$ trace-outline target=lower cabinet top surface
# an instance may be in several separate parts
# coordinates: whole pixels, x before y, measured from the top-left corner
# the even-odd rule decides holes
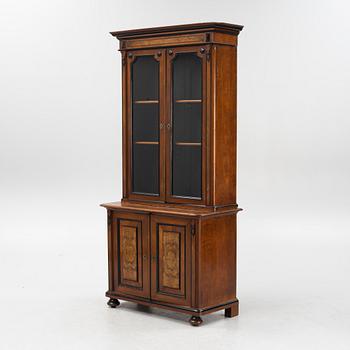
[[[168,214],[181,215],[193,217],[201,217],[217,215],[224,214],[231,214],[236,213],[242,210],[241,208],[231,206],[229,207],[216,208],[208,207],[183,206],[177,205],[157,204],[157,205],[146,203],[132,203],[113,202],[101,204],[101,206],[109,210],[128,211],[148,213],[163,214]]]

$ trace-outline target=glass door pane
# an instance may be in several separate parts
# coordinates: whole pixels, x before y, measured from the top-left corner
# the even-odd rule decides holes
[[[159,62],[152,56],[138,56],[132,64],[131,71],[132,97],[132,192],[141,194],[152,195],[159,195],[159,143],[160,139],[159,130]]]
[[[172,149],[172,196],[184,197],[201,198],[202,178],[202,62],[196,53],[191,52],[189,53],[178,53],[172,62]]]

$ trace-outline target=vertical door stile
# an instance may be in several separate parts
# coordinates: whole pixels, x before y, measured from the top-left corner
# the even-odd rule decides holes
[[[127,69],[128,65],[126,63],[126,53],[124,50],[122,53],[122,150],[123,148],[122,157],[122,162],[123,180],[124,178],[123,185],[123,198],[126,198],[128,193],[127,184],[128,175],[127,168],[128,170],[127,159],[128,159],[127,152],[128,149],[127,144],[128,137],[127,134],[128,127],[127,129]]]
[[[149,235],[148,236],[148,240],[147,244],[148,250],[148,262],[149,262],[148,266],[149,282],[148,287],[149,297],[151,300],[152,296],[152,292],[153,274],[152,268],[153,264],[152,260],[153,252],[153,245],[152,247],[153,238],[152,229],[153,231],[152,224],[152,214],[147,214],[148,218],[147,227]]]
[[[203,170],[205,166],[205,170],[203,172],[203,185],[205,196],[206,205],[210,205],[211,201],[210,172],[211,165],[210,160],[210,149],[211,151],[210,143],[211,137],[210,133],[211,109],[211,70],[212,50],[210,44],[206,48],[206,57],[204,67],[204,73],[203,77],[205,96],[205,108],[203,120],[203,135],[204,139],[203,144],[204,149],[203,154]]]
[[[125,84],[126,92],[126,102],[125,113],[126,117],[125,119],[126,125],[126,129],[125,134],[126,138],[125,142],[126,148],[125,153],[126,151],[126,165],[127,169],[126,174],[127,172],[126,183],[127,195],[130,196],[132,189],[132,114],[131,91],[132,86],[131,75],[131,66],[133,61],[128,52],[125,53],[126,65],[126,80]]]
[[[171,192],[171,158],[172,160],[171,154],[172,150],[171,141],[171,134],[169,128],[171,125],[172,109],[171,86],[171,61],[173,57],[172,50],[170,49],[165,50],[166,55],[166,94],[165,101],[166,99],[165,116],[165,123],[164,127],[165,137],[165,150],[166,154],[165,161],[166,176],[165,180],[166,192],[166,202],[170,201],[169,200],[169,196]]]
[[[166,137],[165,128],[166,123],[165,119],[166,111],[165,113],[166,105],[166,59],[165,50],[160,50],[156,53],[159,59],[160,65],[159,97],[160,101],[159,116],[159,128],[160,142],[159,146],[160,164],[159,162],[160,170],[160,200],[165,201],[165,196],[166,186],[165,182],[166,176],[166,153],[165,146],[166,142],[165,135]]]
[[[201,59],[202,63],[202,109],[201,114],[202,122],[201,139],[202,147],[201,162],[202,160],[201,167],[202,170],[201,175],[201,182],[202,202],[207,203],[207,194],[208,196],[207,187],[207,181],[206,183],[207,175],[207,131],[207,127],[206,123],[208,118],[207,115],[207,104],[208,100],[207,89],[207,73],[208,59],[210,59],[210,50],[208,46],[206,47],[201,47],[199,51],[198,57]]]
[[[107,209],[107,217],[108,247],[108,270],[109,284],[108,282],[109,287],[109,291],[113,291],[114,289],[114,268],[113,257],[115,253],[114,251],[113,238],[114,240],[113,233],[113,226],[112,214],[111,210]]]
[[[150,286],[151,294],[151,299],[155,299],[156,297],[156,292],[158,284],[157,265],[156,255],[157,253],[157,224],[154,220],[154,217],[151,213],[150,228],[150,239],[151,243],[150,258],[150,263],[151,261],[150,268],[151,283]]]

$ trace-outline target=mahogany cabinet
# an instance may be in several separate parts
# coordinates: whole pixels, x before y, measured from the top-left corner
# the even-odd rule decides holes
[[[118,298],[187,313],[191,315],[190,323],[195,326],[202,323],[201,315],[223,309],[227,317],[238,315],[238,301],[236,297],[236,215],[239,210],[236,201],[236,104],[237,38],[242,26],[224,23],[204,23],[114,32],[110,33],[119,39],[122,57],[123,145],[123,197],[121,202],[102,204],[108,212],[109,288],[106,294],[111,299],[108,303],[112,308],[119,305]]]

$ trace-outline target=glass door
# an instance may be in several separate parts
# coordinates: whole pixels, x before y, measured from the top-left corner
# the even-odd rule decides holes
[[[129,144],[128,151],[129,167],[128,186],[129,198],[163,200],[164,198],[164,165],[163,155],[164,151],[163,142],[163,128],[164,122],[162,121],[163,95],[163,87],[165,80],[163,76],[164,59],[162,59],[162,51],[145,50],[128,54],[129,95],[128,104],[128,114]]]
[[[167,201],[172,202],[193,202],[204,203],[205,175],[204,167],[205,159],[205,144],[206,86],[206,82],[204,78],[206,75],[206,61],[205,48],[195,47],[196,48],[179,48],[172,50],[168,50],[168,94],[169,110],[167,150],[168,161],[167,192]]]

